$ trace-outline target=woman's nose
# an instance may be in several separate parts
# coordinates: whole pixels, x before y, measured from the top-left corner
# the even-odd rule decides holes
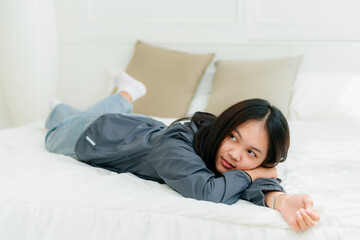
[[[241,152],[236,150],[231,150],[229,153],[229,154],[231,157],[232,158],[237,161],[240,161],[241,159]]]

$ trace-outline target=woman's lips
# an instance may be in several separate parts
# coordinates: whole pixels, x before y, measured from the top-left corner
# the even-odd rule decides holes
[[[223,158],[221,156],[222,164],[225,168],[230,169],[234,168],[236,166],[234,166],[227,161]]]

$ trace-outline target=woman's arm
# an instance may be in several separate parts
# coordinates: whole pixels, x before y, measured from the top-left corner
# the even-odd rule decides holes
[[[279,211],[288,223],[295,231],[306,230],[314,226],[316,222],[320,220],[320,217],[318,213],[313,207],[313,202],[311,198],[307,195],[303,194],[296,194],[290,195],[285,193],[281,191],[267,191],[265,194],[265,204],[267,207],[271,207]],[[253,182],[259,178],[264,178],[259,181],[266,181],[270,183],[272,180],[266,178],[269,178],[276,179],[277,175],[276,168],[262,168],[260,167],[255,169],[246,171],[251,177]],[[261,194],[255,194],[259,191],[254,191],[255,195],[251,198],[258,199]],[[244,193],[250,192],[252,188],[257,189],[250,184],[250,188]],[[258,183],[255,185],[259,185]],[[250,196],[250,194],[246,194]]]
[[[246,173],[251,176],[252,182],[260,178],[271,178],[276,179],[277,177],[277,171],[276,167],[271,168],[257,167],[257,168],[249,170],[245,170]]]
[[[306,230],[314,226],[316,222],[320,220],[320,216],[318,212],[313,208],[313,202],[310,196],[303,194],[286,194],[282,192],[273,191],[265,193],[265,202],[268,207],[272,207],[280,212],[286,221],[295,231]]]

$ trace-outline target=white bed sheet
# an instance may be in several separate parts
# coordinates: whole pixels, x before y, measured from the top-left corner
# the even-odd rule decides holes
[[[8,240],[17,239],[49,239],[53,240],[64,239],[242,239],[360,239],[360,125],[320,123],[290,122],[292,144],[291,145],[288,160],[279,166],[279,174],[283,181],[283,185],[289,193],[307,193],[313,197],[316,207],[321,215],[321,220],[314,229],[301,233],[294,233],[276,210],[256,206],[242,200],[231,206],[184,198],[166,185],[140,179],[130,173],[118,174],[105,170],[92,167],[65,156],[49,153],[44,147],[45,130],[42,122],[36,122],[22,127],[0,131],[0,239]]]

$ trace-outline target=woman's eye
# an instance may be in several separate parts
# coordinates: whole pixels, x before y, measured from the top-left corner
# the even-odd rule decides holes
[[[232,134],[231,133],[230,138],[231,140],[236,141],[237,141],[236,137]]]
[[[255,153],[251,150],[248,150],[248,152],[251,156],[256,157]]]

